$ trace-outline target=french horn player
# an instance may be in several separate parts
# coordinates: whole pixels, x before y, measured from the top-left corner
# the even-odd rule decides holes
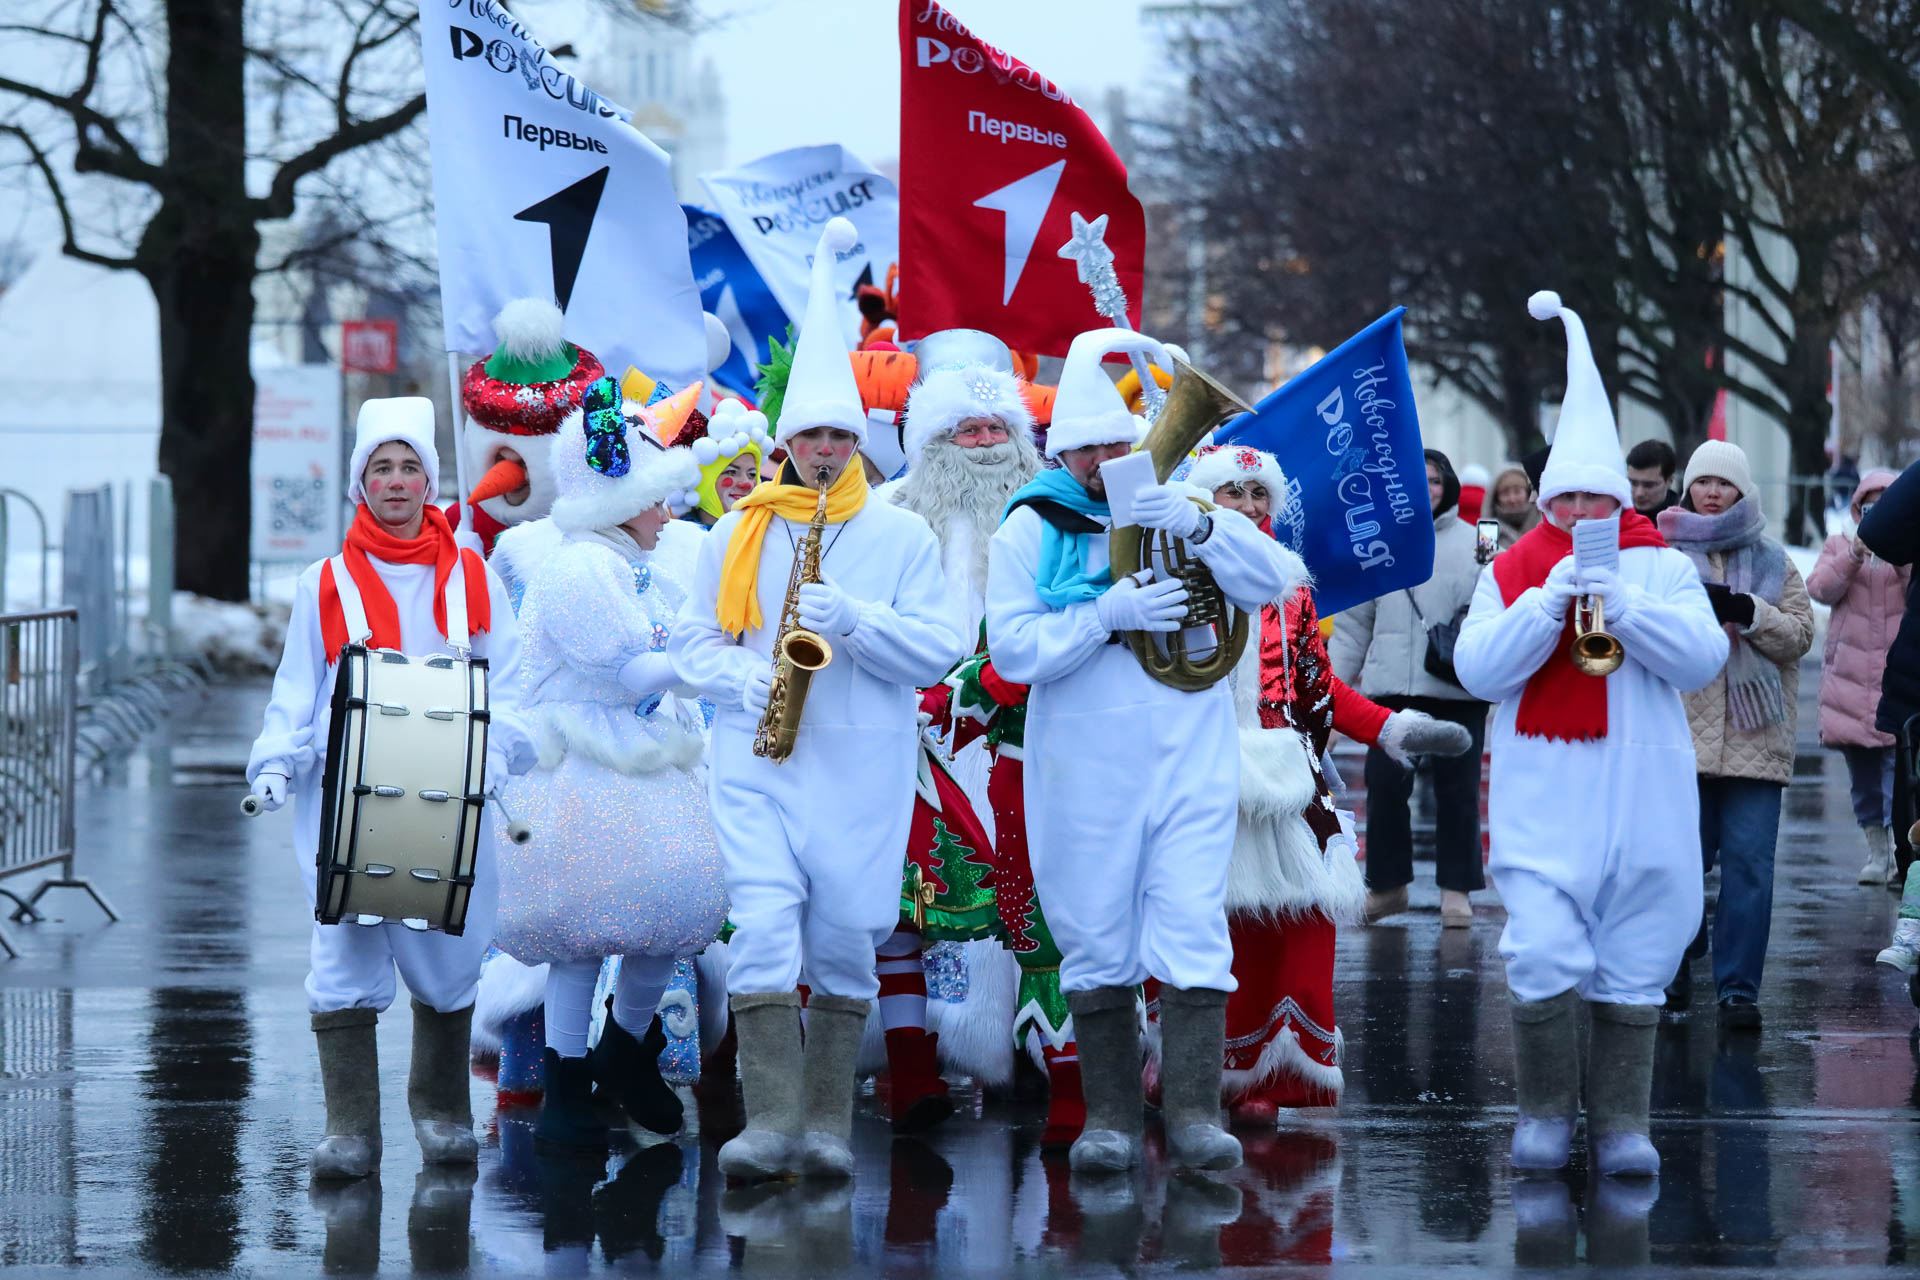
[[[789,461],[720,519],[702,546],[691,592],[668,645],[677,671],[718,705],[712,732],[710,794],[734,925],[727,982],[738,1038],[747,1128],[720,1150],[719,1165],[731,1178],[848,1177],[855,1055],[877,985],[876,950],[898,922],[901,868],[914,799],[919,688],[935,684],[966,650],[960,606],[948,591],[935,535],[920,516],[869,497],[867,478],[855,455],[868,423],[840,330],[832,263],[856,238],[850,222],[830,220],[816,253],[807,312],[774,432]],[[792,735],[785,759],[754,750],[775,678],[775,642],[802,630],[818,638],[803,698],[792,683],[778,720]],[[811,990],[803,1050],[798,989],[803,972]]]
[[[995,667],[1005,679],[1030,685],[1025,744],[1025,794],[1033,873],[1063,958],[1060,974],[1079,1044],[1088,1120],[1069,1157],[1076,1170],[1122,1170],[1140,1161],[1143,1117],[1135,989],[1149,975],[1160,981],[1167,1151],[1179,1167],[1226,1168],[1240,1163],[1240,1144],[1219,1125],[1225,1003],[1234,986],[1224,895],[1236,824],[1239,751],[1232,698],[1225,682],[1204,683],[1210,649],[1202,643],[1168,680],[1148,672],[1138,633],[1147,633],[1156,662],[1169,636],[1190,630],[1190,591],[1217,591],[1225,605],[1253,615],[1284,588],[1289,577],[1279,545],[1236,511],[1207,510],[1164,478],[1134,495],[1133,524],[1177,537],[1204,573],[1178,578],[1143,570],[1114,580],[1109,568],[1112,517],[1099,464],[1133,450],[1140,428],[1100,363],[1111,352],[1136,352],[1180,374],[1155,426],[1156,440],[1206,433],[1233,406],[1200,375],[1172,361],[1159,343],[1132,331],[1105,329],[1076,337],[1062,371],[1046,452],[1061,463],[1018,492],[990,546],[986,625]],[[1137,529],[1112,539],[1123,554],[1140,549]],[[1236,628],[1224,614],[1214,642]],[[1202,392],[1182,394],[1181,378]]]

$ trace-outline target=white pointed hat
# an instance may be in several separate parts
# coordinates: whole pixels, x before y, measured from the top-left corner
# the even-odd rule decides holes
[[[1538,505],[1544,512],[1551,497],[1568,492],[1587,492],[1611,495],[1625,508],[1631,504],[1632,494],[1610,400],[1601,381],[1582,319],[1552,291],[1540,291],[1529,297],[1528,310],[1536,320],[1561,319],[1565,324],[1568,346],[1566,388],[1549,457],[1540,479]]]
[[[1083,332],[1073,340],[1061,371],[1045,451],[1050,459],[1067,450],[1101,444],[1137,442],[1141,426],[1100,362],[1114,352],[1141,352],[1161,368],[1173,368],[1171,357],[1160,343],[1140,333],[1125,329],[1105,328]]]
[[[867,418],[843,334],[833,269],[838,254],[852,248],[859,238],[853,223],[837,216],[825,224],[812,264],[808,301],[775,431],[776,444],[782,444],[795,433],[818,427],[835,427],[855,433],[864,445],[867,434]]]

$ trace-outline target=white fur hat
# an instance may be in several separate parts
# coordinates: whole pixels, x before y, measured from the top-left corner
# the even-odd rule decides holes
[[[605,378],[587,387],[582,406],[568,415],[550,443],[549,465],[558,492],[550,515],[556,527],[570,532],[617,526],[651,507],[679,499],[700,484],[700,469],[691,451],[684,447],[666,448],[641,413],[628,413],[616,380]]]
[[[1565,325],[1568,347],[1566,389],[1548,461],[1542,472],[1537,503],[1543,512],[1552,497],[1569,492],[1587,492],[1611,495],[1624,507],[1631,505],[1632,495],[1612,408],[1595,364],[1584,325],[1576,312],[1563,306],[1557,293],[1542,290],[1529,297],[1528,310],[1536,320],[1561,319]]]
[[[782,444],[795,433],[818,427],[839,428],[856,434],[864,445],[867,433],[867,417],[841,326],[838,289],[832,271],[838,255],[856,245],[859,236],[851,221],[837,216],[828,221],[819,240],[812,265],[807,305],[775,431],[776,444]]]
[[[1477,463],[1468,463],[1458,469],[1457,476],[1462,486],[1476,486],[1484,489],[1490,485],[1491,477],[1486,467]]]
[[[432,401],[424,397],[371,398],[362,403],[356,422],[355,442],[349,469],[348,498],[357,503],[365,501],[362,477],[371,455],[381,444],[398,441],[407,444],[419,457],[427,478],[426,501],[430,503],[437,499],[440,464],[435,443],[435,414]]]
[[[1270,453],[1243,445],[1204,447],[1184,477],[1186,482],[1206,491],[1204,495],[1210,501],[1214,492],[1225,484],[1257,481],[1267,487],[1271,498],[1273,513],[1277,515],[1287,504],[1287,480],[1277,460]]]
[[[1080,333],[1073,341],[1062,368],[1047,439],[1046,454],[1051,459],[1065,451],[1092,445],[1136,442],[1140,437],[1140,421],[1129,411],[1114,381],[1106,375],[1101,363],[1109,353],[1140,351],[1161,368],[1173,368],[1171,357],[1159,342],[1129,329],[1105,328]]]
[[[1733,485],[1744,498],[1751,496],[1755,487],[1748,458],[1739,446],[1727,441],[1709,439],[1698,445],[1688,460],[1684,475],[1683,494],[1698,479],[1704,477],[1717,477]]]
[[[985,365],[972,363],[931,369],[911,391],[907,407],[903,443],[909,462],[916,465],[926,445],[941,433],[953,431],[963,420],[976,417],[999,420],[1010,433],[1033,434],[1034,420],[1016,375]]]

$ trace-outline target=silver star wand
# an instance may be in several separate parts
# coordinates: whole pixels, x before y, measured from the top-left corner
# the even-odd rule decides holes
[[[1074,211],[1071,216],[1072,238],[1058,250],[1058,257],[1075,261],[1079,281],[1089,287],[1096,311],[1118,328],[1130,329],[1127,299],[1114,266],[1115,254],[1103,243],[1109,215],[1102,214],[1090,222]],[[1153,377],[1150,364],[1142,352],[1130,352],[1131,362],[1143,388],[1145,415],[1149,423],[1157,417],[1165,401],[1165,393]]]

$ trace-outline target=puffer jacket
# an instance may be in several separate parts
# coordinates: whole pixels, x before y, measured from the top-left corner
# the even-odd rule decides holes
[[[1824,649],[1819,704],[1820,741],[1827,746],[1883,747],[1893,745],[1893,736],[1874,727],[1888,656],[1905,611],[1910,571],[1873,556],[1855,538],[1843,533],[1830,536],[1806,583],[1810,598],[1832,608]],[[1853,520],[1859,522],[1863,500],[1893,483],[1895,473],[1876,469],[1863,476],[1852,499]]]
[[[1860,538],[1873,552],[1894,565],[1911,566],[1920,556],[1920,462],[1909,466],[1890,486],[1874,508],[1861,519]],[[1920,714],[1920,574],[1909,578],[1907,609],[1887,658],[1876,727],[1889,732],[1900,732],[1910,718]]]
[[[1430,675],[1424,667],[1427,644],[1426,631],[1415,614],[1414,601],[1428,626],[1438,626],[1458,619],[1471,603],[1481,568],[1475,558],[1476,530],[1449,511],[1435,518],[1435,555],[1432,577],[1409,591],[1394,592],[1346,610],[1337,616],[1328,648],[1335,675],[1368,698],[1422,696],[1465,701],[1473,700],[1462,687]]]
[[[1754,622],[1740,632],[1760,655],[1778,664],[1787,714],[1780,723],[1749,731],[1735,731],[1728,722],[1726,674],[1724,670],[1705,688],[1683,695],[1693,739],[1699,776],[1743,778],[1786,784],[1792,776],[1797,721],[1798,663],[1811,647],[1814,620],[1804,580],[1789,559],[1778,606],[1755,596]],[[1717,552],[1708,554],[1710,580],[1725,581],[1725,555]]]

